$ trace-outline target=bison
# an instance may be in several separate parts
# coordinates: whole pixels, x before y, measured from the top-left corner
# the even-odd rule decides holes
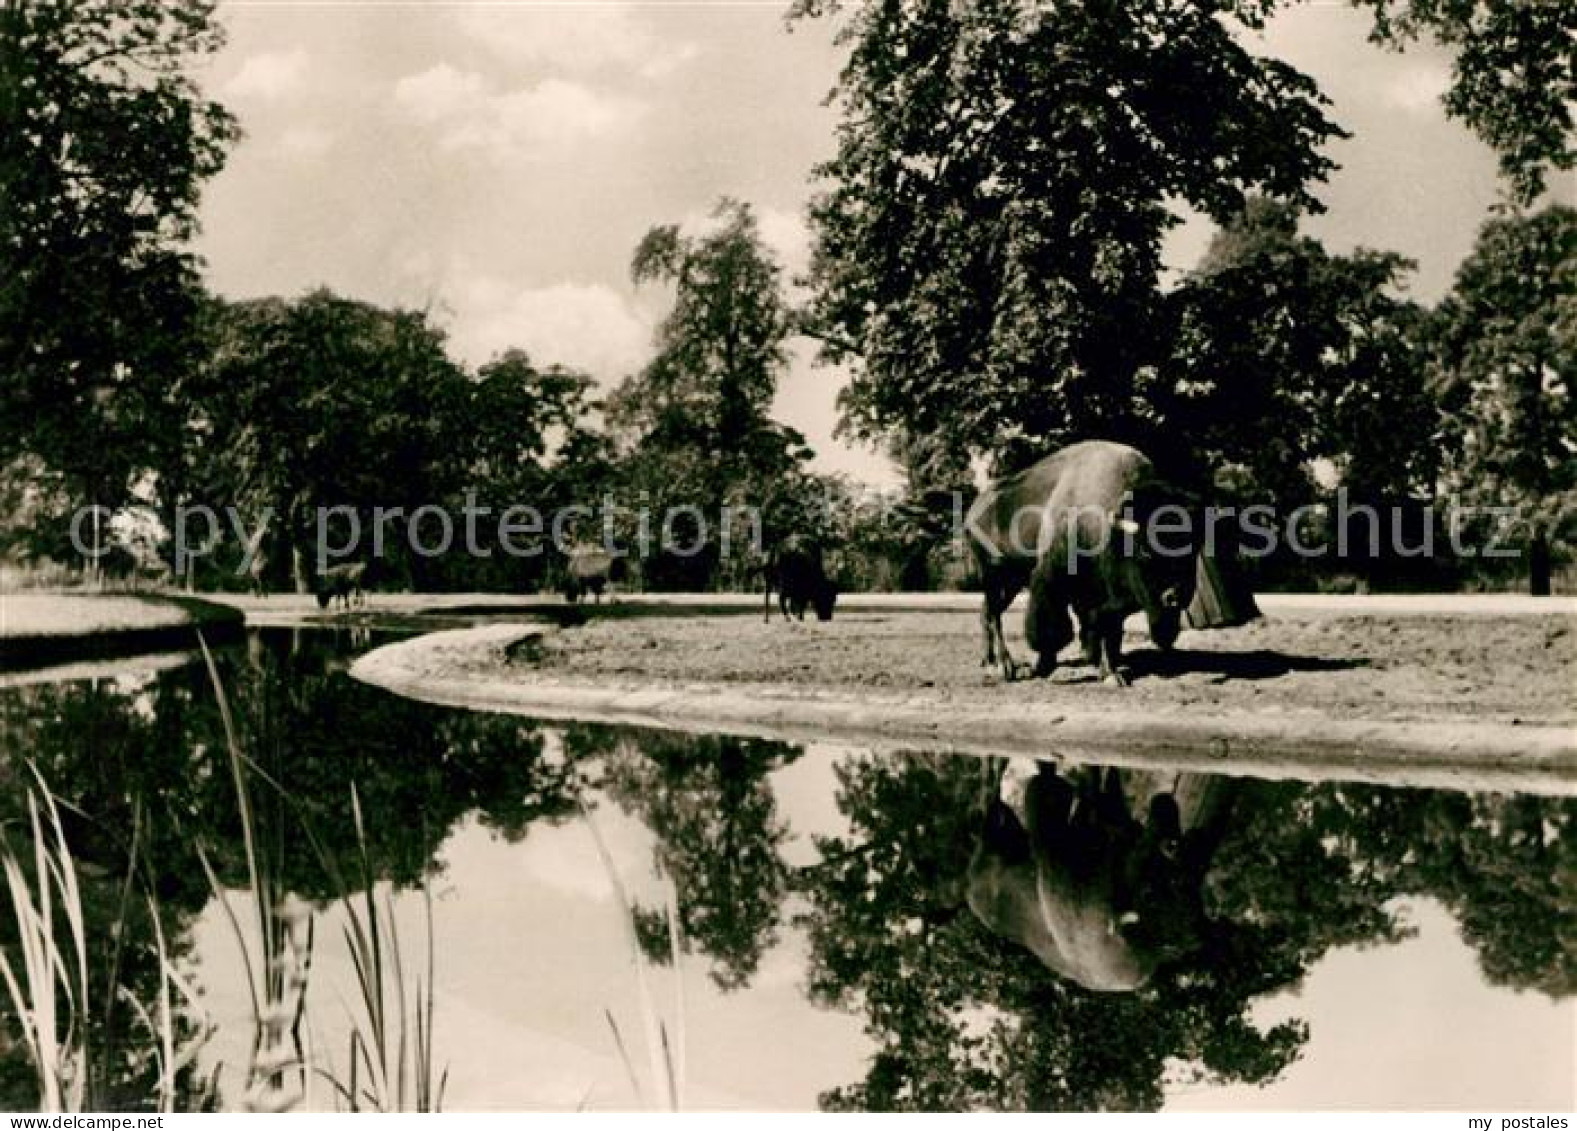
[[[563,584],[563,592],[567,602],[576,603],[588,592],[593,596],[594,602],[599,604],[602,595],[612,579],[616,559],[605,550],[582,547],[570,550],[567,556]]]
[[[1014,679],[1020,673],[1006,646],[1000,616],[1027,585],[1031,595],[1024,626],[1030,647],[1037,652],[1036,675],[1049,675],[1061,648],[1073,639],[1072,614],[1077,616],[1085,657],[1109,683],[1126,683],[1120,667],[1123,621],[1133,612],[1144,611],[1153,641],[1165,651],[1174,644],[1195,588],[1197,511],[1185,494],[1164,483],[1146,457],[1128,445],[1090,440],[1066,447],[1024,470],[991,483],[974,502],[967,515],[966,530],[983,588],[984,666],[1000,663],[1005,678]]]
[[[315,588],[315,595],[319,609],[327,609],[336,598],[341,601],[347,613],[353,604],[360,605],[365,603],[364,583],[366,571],[366,563],[347,563],[326,568],[319,574]]]
[[[772,550],[765,567],[764,621],[770,623],[773,591],[778,591],[780,609],[784,618],[803,619],[807,606],[813,608],[818,620],[831,621],[837,593],[835,583],[826,575],[820,545],[807,539],[790,538]]]

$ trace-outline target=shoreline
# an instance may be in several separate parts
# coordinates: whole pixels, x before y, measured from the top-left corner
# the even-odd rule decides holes
[[[239,637],[245,628],[245,614],[226,604],[188,596],[163,593],[30,591],[0,595],[0,672],[30,671],[87,661],[98,661],[196,649],[199,629],[211,645]]]
[[[883,750],[927,748],[979,755],[1054,757],[1075,761],[1305,780],[1346,780],[1447,789],[1506,789],[1577,797],[1577,730],[1569,726],[1478,721],[1418,722],[1340,718],[1318,712],[1177,710],[1164,715],[1139,704],[1102,709],[1070,708],[1067,703],[1016,703],[1010,712],[990,703],[961,704],[916,691],[877,694],[829,693],[825,688],[797,688],[711,682],[566,678],[523,670],[512,663],[505,650],[532,636],[544,640],[552,630],[530,624],[495,624],[437,632],[379,647],[355,660],[351,677],[394,693],[440,706],[695,733],[720,733],[801,743],[824,742]]]

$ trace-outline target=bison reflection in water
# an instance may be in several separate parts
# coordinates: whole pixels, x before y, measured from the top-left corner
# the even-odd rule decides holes
[[[1230,782],[1188,774],[1092,767],[1062,771],[1053,763],[1019,759],[994,759],[987,772],[984,827],[967,875],[967,901],[973,913],[992,931],[1027,948],[1053,972],[1093,991],[1133,991],[1146,983],[1159,964],[1199,949],[1204,921],[1202,885],[1208,859],[1230,804]]]

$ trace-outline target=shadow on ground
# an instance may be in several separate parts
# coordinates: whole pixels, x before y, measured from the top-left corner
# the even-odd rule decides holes
[[[1194,674],[1203,674],[1238,680],[1259,680],[1279,678],[1293,673],[1340,671],[1370,667],[1370,660],[1360,658],[1341,658],[1293,655],[1265,649],[1226,652],[1177,649],[1167,654],[1151,648],[1125,657],[1134,678],[1173,678]]]

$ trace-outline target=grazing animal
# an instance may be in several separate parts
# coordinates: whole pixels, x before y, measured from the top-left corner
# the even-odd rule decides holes
[[[773,591],[778,591],[780,610],[784,618],[803,620],[807,606],[813,608],[818,620],[831,621],[837,594],[836,584],[826,575],[820,545],[807,539],[789,538],[771,552],[765,567],[764,621],[770,623]]]
[[[1082,767],[1063,774],[1054,764],[1017,758],[992,760],[987,770],[988,795],[983,829],[967,873],[965,897],[971,911],[989,930],[1030,950],[1051,971],[1093,991],[1120,992],[1141,988],[1160,965],[1197,951],[1207,930],[1203,893],[1209,862],[1231,815],[1236,786],[1228,779],[1191,774]]]
[[[586,592],[592,595],[595,603],[600,604],[601,596],[611,581],[615,560],[613,556],[604,550],[589,548],[576,548],[568,552],[562,592],[569,603],[577,603]]]
[[[1044,677],[1054,668],[1057,653],[1074,638],[1071,614],[1077,614],[1086,661],[1097,666],[1108,683],[1127,683],[1120,669],[1122,626],[1128,614],[1144,611],[1152,639],[1164,651],[1174,645],[1195,584],[1195,533],[1200,523],[1185,497],[1160,479],[1148,459],[1132,447],[1103,441],[1086,441],[1066,447],[1026,469],[991,483],[971,505],[965,525],[983,588],[984,666],[1000,663],[1005,679],[1020,674],[1003,638],[1001,615],[1026,584],[1031,591],[1025,626],[1029,644],[1038,654],[1034,673]],[[1179,532],[1171,523],[1187,515],[1187,529]],[[1173,515],[1157,516],[1162,507],[1184,508]]]
[[[366,563],[347,563],[329,567],[319,574],[315,595],[319,609],[328,608],[334,600],[339,599],[348,613],[353,604],[359,606],[365,604],[365,594],[363,586],[366,570]]]

